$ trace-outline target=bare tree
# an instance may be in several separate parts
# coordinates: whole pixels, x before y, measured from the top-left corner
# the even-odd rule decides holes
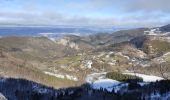
[[[168,80],[169,79],[167,75],[166,76],[168,69],[167,64],[165,63],[161,63],[159,66],[159,72],[164,79]]]
[[[136,79],[138,79],[137,73],[135,68],[138,66],[132,64],[131,68],[132,66],[132,70]]]
[[[116,63],[118,64],[117,71],[119,74],[120,72],[120,60],[117,60]]]
[[[0,49],[0,57],[4,57],[3,51],[4,50]]]
[[[27,61],[28,60],[24,59],[22,66],[25,67],[27,63]]]
[[[132,66],[131,66],[134,74],[136,78],[136,74],[135,67],[132,63]]]

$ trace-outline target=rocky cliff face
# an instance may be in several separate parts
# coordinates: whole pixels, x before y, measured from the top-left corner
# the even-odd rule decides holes
[[[57,42],[57,43],[62,45],[67,46],[74,49],[79,50],[79,48],[78,43],[77,45],[74,41],[73,43],[69,38],[63,38],[58,41]]]

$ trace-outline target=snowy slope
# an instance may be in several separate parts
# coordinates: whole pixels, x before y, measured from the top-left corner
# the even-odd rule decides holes
[[[113,86],[114,87],[120,84],[121,82],[115,80],[109,79],[101,79],[96,81],[92,84],[92,87],[95,89],[102,89],[100,88],[105,89],[106,89],[111,92],[113,90]]]
[[[120,82],[115,80],[109,79],[105,77],[106,73],[107,72],[103,72],[99,73],[93,73],[87,76],[86,78],[86,82],[90,83],[92,88],[95,89],[106,89],[108,91],[112,92],[114,90],[115,93],[119,92],[123,90],[124,91],[128,90],[128,83]],[[135,75],[144,79],[142,80],[145,82],[141,82],[137,83],[140,84],[142,86],[146,85],[150,82],[154,82],[156,81],[163,80],[163,78],[157,76],[149,75],[142,74],[130,72],[127,72],[122,74],[133,75]]]
[[[99,90],[100,89],[105,89],[110,92],[112,92],[114,89],[115,94],[116,93],[121,90],[124,89],[125,90],[128,85],[128,83],[125,83],[110,79],[106,78],[105,76],[107,72],[103,72],[99,73],[94,73],[87,75],[86,80],[86,82],[90,83],[92,88],[95,89]]]

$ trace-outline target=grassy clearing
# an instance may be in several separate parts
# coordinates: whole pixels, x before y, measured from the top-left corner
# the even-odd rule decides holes
[[[70,57],[66,57],[58,59],[55,63],[60,65],[67,64],[74,62],[77,62],[81,60],[81,56],[74,56]]]
[[[47,83],[54,87],[58,88],[58,87],[62,88],[59,86],[66,86],[67,88],[67,86],[76,84],[76,82],[71,80],[58,78],[54,76],[47,75],[45,76],[46,78]]]

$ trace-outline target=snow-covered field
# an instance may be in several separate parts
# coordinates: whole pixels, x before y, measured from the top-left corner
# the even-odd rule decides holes
[[[106,90],[111,92],[114,88],[114,92],[117,92],[124,87],[127,87],[128,84],[127,83],[123,83],[118,81],[106,78],[105,76],[107,72],[103,72],[99,73],[94,73],[87,75],[86,80],[86,82],[90,83],[92,88],[95,89],[106,89]]]
[[[99,73],[94,73],[87,75],[86,80],[86,82],[90,83],[92,87],[92,88],[97,89],[105,89],[111,92],[114,88],[114,92],[117,92],[123,89],[124,90],[126,90],[128,86],[128,83],[121,82],[114,80],[106,78],[105,76],[107,72],[103,72]],[[135,75],[144,79],[142,80],[145,82],[140,82],[138,83],[142,86],[148,84],[149,82],[153,82],[161,80],[163,80],[163,78],[161,77],[151,75],[147,75],[138,73],[127,72],[125,73],[121,73],[124,74],[131,75]]]
[[[115,86],[119,86],[118,85],[122,83],[120,82],[115,80],[109,79],[101,79],[96,81],[92,84],[92,87],[95,89],[102,89],[100,88],[104,89],[108,89],[106,90],[111,92]]]
[[[127,72],[129,73],[122,73],[124,74],[131,75],[135,75],[142,78],[144,82],[155,82],[161,80],[163,80],[163,78],[161,77],[150,75],[141,74],[137,73],[133,73]]]

